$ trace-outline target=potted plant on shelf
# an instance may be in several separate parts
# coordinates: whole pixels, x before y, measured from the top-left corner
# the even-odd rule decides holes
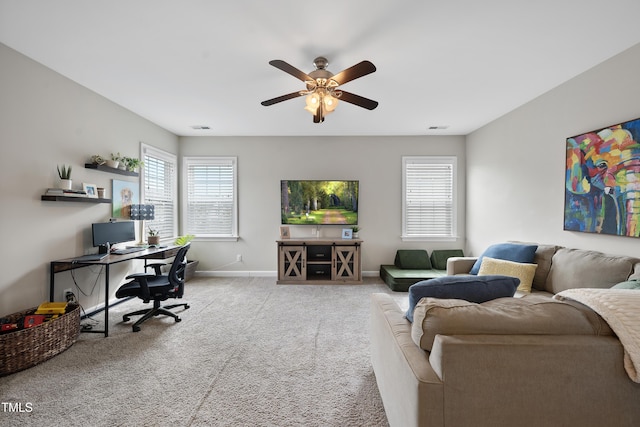
[[[158,230],[153,229],[149,227],[148,232],[148,244],[151,245],[158,245],[160,241],[160,237],[158,233]]]
[[[60,188],[65,189],[71,189],[72,187],[71,175],[72,167],[71,165],[67,166],[63,164],[62,167],[58,166],[57,167],[58,174],[61,181]]]
[[[187,281],[194,277],[196,272],[199,261],[187,258],[187,264],[185,270],[185,281]],[[177,246],[182,246],[186,244],[195,238],[195,236],[191,234],[187,234],[189,235],[180,236],[175,239],[174,244]]]
[[[129,171],[135,171],[144,164],[140,159],[128,157],[124,157],[122,160],[125,165],[126,169]]]
[[[119,152],[117,154],[111,153],[111,158],[110,160],[106,160],[106,165],[109,167],[118,169],[121,157],[121,156]]]
[[[351,227],[352,231],[352,236],[353,238],[357,238],[359,237],[359,233],[360,227],[356,226],[352,226],[354,227]]]

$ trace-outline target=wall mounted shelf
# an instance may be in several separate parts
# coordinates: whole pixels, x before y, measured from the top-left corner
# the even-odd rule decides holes
[[[100,203],[111,203],[113,200],[104,198],[80,197],[56,196],[54,195],[42,195],[41,198],[42,201],[67,202],[74,202],[95,203],[93,204]]]
[[[85,163],[85,168],[97,170],[118,174],[138,177],[140,173],[136,172],[130,171],[117,168],[113,168],[105,165],[100,165],[93,163]]]

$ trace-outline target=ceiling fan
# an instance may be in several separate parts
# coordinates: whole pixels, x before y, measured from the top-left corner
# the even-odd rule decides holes
[[[363,61],[334,75],[326,69],[329,61],[323,57],[319,57],[314,60],[315,70],[307,74],[282,60],[271,60],[269,64],[297,78],[306,84],[306,89],[294,92],[261,102],[262,106],[269,106],[284,101],[306,95],[306,110],[313,114],[313,123],[323,122],[326,115],[333,112],[340,100],[350,103],[369,110],[373,110],[378,106],[378,102],[338,89],[338,87],[348,82],[376,71],[376,67],[369,61]]]

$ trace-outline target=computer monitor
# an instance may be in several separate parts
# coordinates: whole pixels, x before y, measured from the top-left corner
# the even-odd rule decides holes
[[[127,242],[136,240],[134,221],[114,221],[116,222],[98,223],[92,223],[92,231],[93,247],[101,247],[101,250],[106,249],[111,245],[118,243]]]

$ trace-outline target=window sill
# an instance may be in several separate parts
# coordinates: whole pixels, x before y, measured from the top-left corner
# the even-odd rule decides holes
[[[239,236],[196,236],[194,240],[201,241],[216,241],[225,242],[223,241],[230,242],[236,242],[239,240]]]
[[[402,241],[427,241],[432,242],[436,241],[445,242],[453,242],[459,240],[459,237],[455,236],[408,236],[404,235],[400,237]]]

